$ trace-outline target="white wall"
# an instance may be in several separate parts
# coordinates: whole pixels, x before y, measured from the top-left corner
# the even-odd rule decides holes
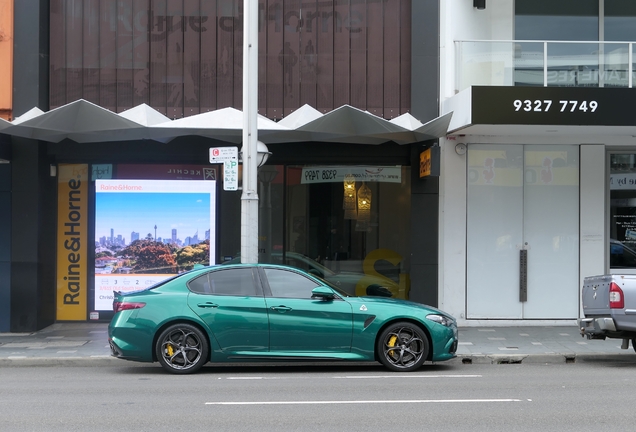
[[[583,277],[606,273],[605,253],[608,242],[606,238],[606,204],[605,193],[607,189],[606,178],[605,145],[580,145],[580,152],[580,277],[579,286],[583,287]],[[583,316],[582,305],[579,316]]]
[[[439,229],[440,261],[438,279],[439,280],[438,291],[439,307],[454,316],[460,322],[465,319],[466,275],[466,190],[467,154],[457,154],[455,147],[464,141],[451,136],[447,138],[440,138],[441,158],[440,194],[439,199],[440,206],[439,223]]]
[[[465,320],[466,271],[466,154],[458,155],[454,147],[464,139],[459,137],[440,138],[441,156],[439,233],[440,255],[439,278],[439,307],[454,316],[461,322]],[[513,0],[486,0],[486,10],[474,9],[472,0],[440,0],[440,113],[443,101],[455,94],[455,40],[513,40]]]
[[[472,0],[440,0],[440,66],[441,70],[440,79],[440,101],[452,96],[455,91],[455,49],[454,42],[460,40],[512,40],[514,36],[514,0],[486,0],[486,10],[474,9]]]

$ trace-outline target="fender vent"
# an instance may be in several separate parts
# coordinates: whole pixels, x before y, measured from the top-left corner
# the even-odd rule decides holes
[[[365,329],[375,320],[376,316],[371,316],[367,318],[364,323],[364,327]]]

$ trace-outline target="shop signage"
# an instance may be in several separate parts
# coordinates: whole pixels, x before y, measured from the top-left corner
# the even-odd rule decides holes
[[[180,164],[176,165],[146,164],[119,164],[113,167],[117,178],[136,179],[173,180],[217,180],[217,168],[208,166]],[[109,178],[116,177],[113,175]]]
[[[472,124],[514,124],[537,125],[565,125],[636,126],[636,117],[633,112],[633,108],[636,104],[636,89],[632,88],[551,87],[517,87],[477,86],[472,88]]]
[[[58,170],[58,193],[57,264],[57,310],[56,319],[64,321],[82,321],[87,319],[87,232],[88,218],[87,210],[89,174],[88,165],[84,164],[72,165],[60,164]]]
[[[92,175],[90,180],[94,181],[98,179],[111,179],[113,175],[113,164],[93,164],[91,168]]]
[[[439,146],[434,146],[425,150],[420,153],[420,164],[419,177],[422,178],[432,176],[439,176],[440,171],[439,154]]]
[[[392,167],[362,166],[331,166],[327,167],[307,167],[302,169],[301,180],[301,184],[344,182],[345,175],[349,174],[353,176],[356,182],[380,182],[401,183],[401,167],[397,166]]]
[[[609,184],[611,190],[636,190],[636,173],[611,173],[610,178]]]

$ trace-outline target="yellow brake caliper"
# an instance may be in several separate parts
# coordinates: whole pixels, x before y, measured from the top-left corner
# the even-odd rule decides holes
[[[166,348],[166,349],[168,356],[172,357],[174,353],[174,349],[172,345],[170,344],[168,344]]]
[[[397,337],[396,335],[392,335],[387,344],[387,346],[392,347],[394,347],[397,339]],[[394,352],[395,351],[391,350],[388,352],[390,356],[394,356]]]

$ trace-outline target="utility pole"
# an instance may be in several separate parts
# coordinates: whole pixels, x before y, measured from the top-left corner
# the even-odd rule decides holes
[[[258,0],[244,0],[243,12],[244,16],[243,73],[243,123],[242,146],[243,171],[242,176],[241,219],[241,263],[258,263],[258,196],[257,191],[258,185],[257,172],[258,168],[257,151],[258,130],[257,125],[258,90]]]

